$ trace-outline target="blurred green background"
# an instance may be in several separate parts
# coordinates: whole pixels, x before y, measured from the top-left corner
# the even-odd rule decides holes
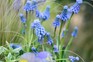
[[[85,61],[86,62],[92,62],[93,60],[93,0],[84,0],[84,2],[81,6],[81,10],[80,10],[79,14],[75,14],[72,18],[72,21],[70,26],[68,35],[67,40],[65,40],[66,42],[64,43],[67,43],[70,37],[70,35],[74,27],[77,26],[79,27],[79,30],[78,35],[74,40],[71,47],[71,51],[75,52],[77,54],[82,57]],[[20,32],[22,25],[19,18],[19,13],[24,13],[22,10],[22,8],[24,4],[24,1],[26,0],[21,0],[21,4],[20,2],[21,6],[20,7],[19,6],[20,10],[19,12],[16,10],[14,10],[13,3],[14,0],[0,0],[0,45],[5,45],[5,41],[12,42],[17,42],[21,43],[23,39],[21,39],[23,38],[17,35],[21,33]],[[57,1],[51,0],[47,0],[47,2],[42,4],[44,5],[42,6],[41,4],[40,7],[39,7],[42,12],[44,10],[46,5],[49,4],[51,7],[51,16],[49,20],[49,21],[44,22],[43,24],[47,31],[49,31],[52,35],[53,33],[53,29],[54,31],[52,24],[52,23],[54,20],[56,15],[62,11],[62,7],[65,5],[74,5],[72,4],[76,1],[74,0],[55,0]],[[41,9],[42,8],[44,9]]]

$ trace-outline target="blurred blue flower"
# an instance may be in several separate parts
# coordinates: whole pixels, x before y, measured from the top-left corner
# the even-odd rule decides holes
[[[54,22],[53,23],[54,28],[55,27],[60,26],[60,15],[57,15]]]
[[[36,0],[32,0],[32,2],[29,0],[27,0],[26,5],[25,3],[24,10],[27,11],[34,11],[37,7],[37,1]]]
[[[63,30],[62,35],[62,39],[65,35],[65,30]]]
[[[47,6],[46,9],[43,14],[44,14],[45,18],[44,20],[48,20],[50,16],[50,6]]]
[[[49,45],[52,45],[53,43],[53,41],[50,35],[50,33],[46,33],[47,40]]]
[[[74,37],[76,37],[78,32],[78,27],[75,27],[74,30],[71,35]]]
[[[72,6],[70,8],[73,12],[73,13],[77,14],[80,10],[80,7],[83,2],[82,0],[76,0],[76,3]]]
[[[24,10],[26,11],[30,11],[31,9],[31,1],[29,0],[27,0],[26,5],[25,3]]]
[[[72,11],[69,9],[67,5],[65,5],[63,10],[61,14],[60,15],[60,19],[63,21],[68,21],[66,20],[70,19],[71,15],[72,15]]]
[[[36,17],[37,17],[42,20],[48,20],[50,16],[50,6],[47,6],[45,11],[42,13],[38,11],[40,10],[36,10]]]
[[[38,19],[34,20],[33,24],[32,22],[31,24],[31,28],[35,29],[36,28],[40,27],[41,25],[39,20]]]
[[[30,10],[33,11],[37,8],[37,1],[36,0],[32,0],[31,6]]]
[[[38,53],[35,47],[32,47],[31,49],[36,55]]]
[[[44,59],[48,59],[46,58],[51,57],[51,54],[50,53],[46,51],[41,51],[43,52],[39,52],[36,57],[43,60]]]
[[[38,43],[39,41],[42,45],[42,42],[46,33],[45,29],[41,24],[39,20],[34,20],[34,21],[31,25],[31,26],[35,31],[35,33],[38,38]]]
[[[69,60],[72,62],[74,62],[79,61],[79,57],[69,56]]]
[[[35,28],[35,33],[38,38],[38,43],[39,41],[41,45],[43,40],[44,40],[44,37],[46,33],[46,32],[43,26],[39,26],[41,27]]]
[[[22,46],[20,45],[11,43],[10,46],[10,47],[14,49],[18,48],[22,48]]]
[[[22,23],[26,23],[26,19],[23,14],[20,14],[20,18]]]
[[[58,47],[57,45],[54,45],[54,52],[57,53],[59,52]]]

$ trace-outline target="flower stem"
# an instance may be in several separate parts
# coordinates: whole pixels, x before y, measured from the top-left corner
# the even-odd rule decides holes
[[[55,27],[54,32],[54,37],[55,39],[56,31],[57,27]]]
[[[60,36],[62,29],[62,20],[61,23],[58,36],[58,45],[59,47],[60,40]]]
[[[69,41],[65,49],[66,52],[69,48],[74,38],[73,36],[72,36]],[[68,55],[66,53],[65,51],[64,56]],[[66,54],[66,55],[65,55],[65,54]]]

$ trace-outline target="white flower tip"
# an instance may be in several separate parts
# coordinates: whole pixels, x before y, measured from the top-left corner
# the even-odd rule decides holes
[[[37,19],[33,21],[36,23],[40,23],[39,19]]]
[[[83,3],[83,0],[76,0],[76,2],[81,3],[79,4]]]
[[[65,4],[64,9],[68,9],[68,6],[66,5]]]

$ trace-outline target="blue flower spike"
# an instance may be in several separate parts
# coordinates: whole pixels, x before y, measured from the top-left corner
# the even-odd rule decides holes
[[[54,52],[57,53],[59,52],[58,47],[57,45],[54,45]]]
[[[79,57],[69,56],[69,60],[72,62],[74,62],[79,61]]]
[[[43,27],[38,19],[34,20],[34,21],[31,25],[31,26],[35,31],[35,33],[38,38],[38,43],[39,41],[41,45],[42,43],[42,42],[44,39],[44,37],[46,33],[45,28]]]
[[[72,14],[72,13],[71,9],[70,11],[67,5],[65,5],[61,14],[60,15],[60,19],[63,21],[65,21],[69,20]]]
[[[37,10],[37,1],[36,0],[32,0],[31,7],[31,9],[29,10],[34,11],[36,8]]]
[[[74,37],[76,37],[78,32],[78,27],[75,27],[74,30],[71,35]]]
[[[44,37],[46,33],[46,32],[43,26],[39,26],[41,27],[35,28],[35,33],[38,38],[38,43],[39,41],[41,45],[43,40],[44,40]]]
[[[50,6],[47,6],[45,11],[44,12],[44,20],[48,20],[50,16]]]
[[[27,1],[24,7],[24,10],[28,12],[29,11],[31,10],[31,2],[32,1],[28,0]]]
[[[36,55],[38,53],[35,47],[32,47],[31,49]]]
[[[35,29],[36,28],[41,26],[40,22],[37,18],[36,21],[35,19],[33,23],[31,23],[31,28]]]
[[[20,14],[20,18],[22,23],[26,23],[26,19],[23,14]]]
[[[60,26],[60,15],[57,15],[53,23],[53,26],[56,27]]]
[[[73,12],[74,14],[78,14],[80,10],[80,7],[83,2],[83,0],[76,0],[76,3],[72,6],[70,8]]]
[[[53,41],[50,35],[50,33],[46,33],[47,41],[49,42],[46,42],[50,45],[54,44],[53,43]]]
[[[50,6],[47,6],[45,11],[42,13],[38,10],[36,10],[36,17],[40,19],[40,20],[44,20],[44,21],[49,19],[50,15]]]

